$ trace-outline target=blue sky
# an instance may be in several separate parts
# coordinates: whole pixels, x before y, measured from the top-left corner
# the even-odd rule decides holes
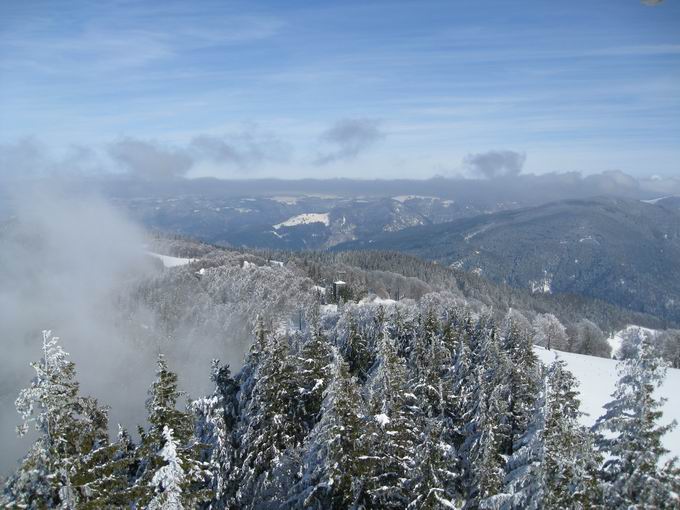
[[[504,150],[526,154],[523,172],[576,171],[590,173],[616,169],[638,176],[680,174],[680,0],[667,0],[651,8],[636,0],[382,2],[306,2],[148,1],[67,2],[27,0],[0,4],[0,148],[11,155],[0,159],[6,166],[31,151],[36,162],[61,167],[89,160],[112,168],[160,155],[189,155],[177,172],[190,176],[213,175],[224,177],[423,177],[471,173],[464,162],[469,155]],[[138,156],[143,143],[154,149]]]

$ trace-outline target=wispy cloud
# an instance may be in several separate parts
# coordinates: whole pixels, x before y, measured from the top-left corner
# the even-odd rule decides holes
[[[204,134],[193,137],[187,144],[171,144],[150,140],[138,139],[129,137],[118,140],[108,145],[107,153],[121,169],[133,176],[148,180],[174,179],[185,177],[197,166],[206,162],[231,173],[257,173],[263,165],[270,162],[285,163],[289,161],[291,150],[287,144],[271,134],[262,133],[253,128],[222,136]]]
[[[371,119],[345,119],[337,122],[320,136],[320,140],[322,147],[315,161],[316,165],[323,165],[334,162],[354,159],[386,135],[380,129],[379,121]]]
[[[46,144],[34,136],[29,136],[10,143],[0,143],[0,180],[32,179],[56,175],[73,177],[77,176],[97,174],[103,172],[103,165],[92,148],[84,145],[72,144],[59,154],[54,154]]]
[[[292,148],[272,134],[263,134],[254,130],[250,130],[228,136],[201,135],[193,138],[190,144],[191,149],[197,159],[205,159],[221,165],[226,165],[242,173],[258,170],[262,164],[269,162],[288,163]]]
[[[526,160],[526,154],[508,150],[495,150],[483,153],[471,154],[465,157],[463,163],[465,168],[471,171],[473,175],[490,179],[501,177],[509,177],[516,176],[520,174]]]
[[[130,138],[125,138],[110,144],[108,152],[111,157],[132,175],[144,179],[153,180],[184,177],[194,164],[194,159],[186,149],[172,147],[151,141],[146,141]]]
[[[85,74],[94,71],[113,73],[126,69],[137,68],[172,59],[194,52],[240,45],[273,37],[281,28],[284,22],[273,16],[244,14],[235,12],[203,12],[169,5],[162,11],[145,6],[99,4],[89,12],[89,16],[74,15],[63,19],[50,18],[37,12],[10,20],[0,33],[0,42],[4,49],[0,56],[3,63],[44,72]]]

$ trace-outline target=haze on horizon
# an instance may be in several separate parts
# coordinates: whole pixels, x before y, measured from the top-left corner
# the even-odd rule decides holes
[[[107,3],[36,1],[0,4],[0,176],[25,177],[47,174],[135,173],[143,177],[300,178],[427,178],[435,175],[489,178],[525,173],[621,171],[638,178],[680,175],[680,2],[625,0],[550,2],[536,1],[382,2],[240,2],[202,1],[193,3],[116,0]]]

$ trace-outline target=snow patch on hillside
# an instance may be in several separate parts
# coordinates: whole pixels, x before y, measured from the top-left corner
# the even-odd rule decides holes
[[[468,233],[468,234],[464,235],[464,239],[466,242],[478,235],[486,231],[494,225],[495,224],[491,223],[487,225],[486,225],[479,229]]]
[[[556,357],[565,361],[568,369],[578,380],[580,384],[581,411],[588,414],[581,417],[582,424],[591,427],[604,412],[603,406],[611,400],[611,395],[614,391],[618,377],[616,368],[617,364],[616,360],[546,349],[535,345],[535,351],[541,361],[547,365],[555,361]],[[663,415],[661,423],[666,424],[674,420],[680,421],[680,369],[668,369],[664,383],[655,393],[657,398],[662,397],[668,399],[663,407]],[[680,428],[678,426],[663,437],[663,445],[671,452],[671,456],[680,455]]]
[[[329,213],[304,213],[292,217],[272,227],[277,230],[282,227],[291,227],[301,225],[316,223],[323,223],[325,226],[329,226],[330,222],[329,217]]]

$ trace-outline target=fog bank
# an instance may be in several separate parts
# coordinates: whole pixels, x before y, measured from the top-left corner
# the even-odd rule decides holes
[[[161,350],[167,353],[171,367],[179,372],[181,386],[193,392],[206,391],[209,384],[209,359],[219,357],[233,363],[241,354],[228,355],[223,338],[205,339],[200,352],[190,357],[180,356],[180,343],[158,336],[156,315],[141,304],[133,302],[135,325],[119,312],[131,308],[118,306],[138,283],[163,271],[154,259],[144,253],[144,232],[105,201],[90,193],[55,191],[53,185],[12,193],[0,217],[0,404],[0,472],[7,472],[28,448],[28,440],[15,437],[15,426],[20,422],[13,405],[19,389],[28,385],[34,374],[28,363],[41,357],[41,330],[48,329],[61,338],[62,346],[75,363],[82,392],[98,398],[101,404],[111,406],[111,424],[121,423],[133,429],[144,421],[146,390],[153,379],[156,354]],[[141,317],[148,334],[139,334]]]

